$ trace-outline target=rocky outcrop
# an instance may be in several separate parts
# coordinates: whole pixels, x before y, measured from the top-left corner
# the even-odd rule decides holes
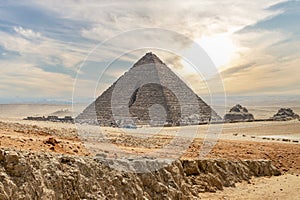
[[[286,121],[296,119],[300,119],[298,114],[295,114],[291,108],[280,108],[276,114],[270,119],[272,119],[276,121]]]
[[[152,171],[150,170],[146,173],[134,173],[122,172],[110,167],[108,163],[113,161],[105,161],[89,157],[81,157],[41,153],[39,154],[19,152],[4,149],[0,149],[0,200],[17,199],[126,199],[197,199],[201,196],[201,192],[221,190],[225,187],[234,186],[237,181],[248,180],[253,176],[265,176],[280,175],[280,172],[272,165],[270,161],[262,160],[231,161],[218,159],[206,159],[190,161],[186,159],[182,161],[178,160],[157,170]],[[144,163],[155,165],[157,161],[153,160],[148,160]]]
[[[232,122],[249,121],[253,121],[254,119],[254,118],[253,114],[249,113],[247,109],[239,104],[236,105],[230,109],[229,113],[228,113],[224,116],[224,120],[227,122]]]

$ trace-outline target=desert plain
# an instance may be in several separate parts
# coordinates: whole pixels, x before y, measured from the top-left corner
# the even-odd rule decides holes
[[[107,140],[100,142],[102,147],[96,150],[99,152],[94,152],[87,148],[87,143],[81,136],[79,132],[85,129],[76,124],[56,122],[47,122],[23,120],[24,116],[46,116],[55,113],[62,116],[72,114],[70,105],[24,105],[1,105],[0,130],[0,148],[4,151],[29,152],[35,154],[60,155],[68,155],[81,158],[86,157],[91,158],[97,155],[101,155],[102,151],[108,153],[108,157],[118,157],[118,151],[125,151],[129,154],[142,156],[162,148],[167,144],[175,137],[185,138],[185,134],[189,135],[196,130],[194,137],[191,142],[185,150],[178,158],[180,160],[219,159],[236,161],[241,160],[270,160],[273,166],[280,170],[281,176],[252,177],[248,180],[238,181],[236,184],[209,191],[201,191],[200,198],[205,199],[300,199],[300,176],[300,121],[296,120],[286,121],[248,122],[190,126],[180,127],[139,127],[134,130],[125,130],[120,128],[106,127],[100,127]],[[248,108],[255,115],[262,118],[272,113],[272,109],[264,108],[254,108]],[[207,154],[200,156],[203,150],[204,140],[214,144],[207,152]],[[300,109],[296,107],[293,110],[297,113]],[[113,149],[105,149],[107,146],[113,146]],[[149,131],[156,134],[145,135]],[[213,139],[206,139],[209,134]],[[173,152],[166,152],[171,155]],[[212,131],[207,131],[212,127]],[[175,135],[179,133],[182,135]]]

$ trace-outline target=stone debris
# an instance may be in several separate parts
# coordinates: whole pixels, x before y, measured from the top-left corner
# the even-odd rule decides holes
[[[236,122],[249,121],[253,121],[254,119],[254,118],[253,114],[249,113],[247,109],[239,104],[236,105],[230,109],[229,113],[225,114],[224,119],[225,122]]]

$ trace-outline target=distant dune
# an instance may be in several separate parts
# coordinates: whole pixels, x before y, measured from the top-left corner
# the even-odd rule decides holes
[[[55,115],[60,117],[62,116],[69,115],[73,116],[72,109],[72,105],[70,104],[0,104],[0,118],[14,118],[19,119],[30,116],[42,116]]]

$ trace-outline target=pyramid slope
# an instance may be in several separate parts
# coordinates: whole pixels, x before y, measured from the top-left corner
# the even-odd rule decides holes
[[[97,124],[109,126],[114,125],[120,126],[130,119],[132,123],[146,124],[175,125],[196,124],[221,119],[213,109],[208,105],[196,94],[173,72],[153,53],[148,53],[135,63],[132,68],[123,75],[105,91],[76,118],[76,121],[82,123]]]

